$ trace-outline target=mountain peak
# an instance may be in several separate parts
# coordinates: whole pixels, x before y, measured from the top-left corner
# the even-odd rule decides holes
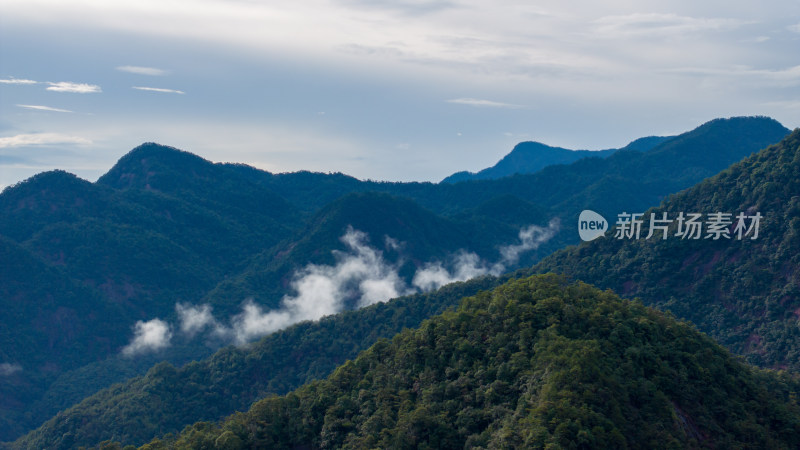
[[[36,204],[43,202],[54,202],[61,203],[71,201],[76,201],[94,191],[94,186],[88,181],[82,179],[71,173],[61,170],[53,170],[37,174],[4,190],[0,198],[0,205],[22,209],[31,208]]]
[[[107,203],[106,190],[63,170],[53,170],[38,174],[6,189],[0,195],[0,233],[15,239],[27,239],[36,231],[47,224],[54,223],[99,209],[103,209]]]
[[[39,173],[8,188],[8,191],[29,189],[32,187],[55,186],[73,185],[92,184],[87,181],[80,178],[73,174],[59,169]]]
[[[212,169],[213,163],[194,154],[172,147],[151,142],[147,142],[133,149],[121,158],[108,172],[98,179],[98,183],[121,189],[134,187],[145,188],[153,188],[151,182],[157,180],[162,182],[169,178],[176,172],[189,172],[197,176],[207,176]]]

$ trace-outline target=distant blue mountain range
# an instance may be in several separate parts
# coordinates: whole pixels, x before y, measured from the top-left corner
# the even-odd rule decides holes
[[[497,179],[516,174],[527,174],[537,172],[548,166],[559,164],[568,164],[586,157],[607,157],[619,150],[647,151],[674,137],[675,136],[651,136],[634,140],[622,149],[590,150],[574,150],[550,146],[537,142],[530,141],[517,144],[513,150],[492,167],[484,169],[476,173],[465,171],[455,173],[445,178],[441,183],[453,183],[471,180],[478,180]]]

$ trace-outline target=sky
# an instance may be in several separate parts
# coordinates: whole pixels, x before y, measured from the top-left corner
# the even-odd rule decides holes
[[[0,189],[45,170],[64,169],[93,182],[126,153],[143,142],[156,142],[189,151],[212,161],[240,162],[273,172],[305,170],[346,173],[362,179],[401,181],[437,181],[458,170],[476,171],[494,164],[518,142],[532,140],[573,149],[619,148],[642,136],[678,134],[714,118],[747,115],[769,115],[791,129],[800,125],[800,1],[640,1],[332,0],[263,1],[253,0],[0,0]]]

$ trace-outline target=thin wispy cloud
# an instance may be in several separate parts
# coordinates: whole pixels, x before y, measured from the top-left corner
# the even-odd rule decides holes
[[[57,108],[41,105],[33,105],[17,104],[18,107],[27,109],[45,111],[52,112],[69,113],[73,113],[73,111],[64,109]]]
[[[385,10],[411,16],[417,16],[442,11],[442,10],[455,8],[458,6],[452,2],[444,0],[339,0],[339,3],[358,9],[375,10]]]
[[[137,86],[133,86],[132,89],[154,92],[163,93],[181,94],[185,94],[185,92],[180,90],[168,89],[163,88],[145,87]]]
[[[483,99],[469,98],[457,98],[445,101],[449,103],[459,104],[477,107],[500,108],[506,108],[515,109],[524,108],[523,105],[512,104],[506,103]]]
[[[777,86],[796,86],[800,85],[800,65],[779,69],[757,69],[745,66],[739,66],[723,68],[686,67],[667,70],[666,73],[675,73],[698,76],[725,78],[741,78],[751,83],[755,80],[759,80],[761,84],[769,84]]]
[[[771,38],[768,36],[756,36],[756,37],[748,39],[744,39],[743,42],[762,43],[768,42]]]
[[[157,76],[162,76],[168,74],[168,71],[161,69],[149,67],[135,66],[125,65],[127,66],[119,66],[115,68],[119,71],[126,72],[140,75]]]
[[[800,110],[800,100],[790,100],[786,101],[779,101],[767,102],[762,105],[769,108],[778,108],[790,110]]]
[[[34,134],[23,134],[7,137],[0,137],[0,148],[5,148],[40,145],[87,145],[92,143],[91,140],[81,137],[68,135],[57,133],[36,133]]]
[[[38,82],[33,80],[27,79],[22,79],[11,78],[7,79],[0,79],[0,84],[16,84],[25,85],[38,84]]]
[[[102,92],[100,86],[84,83],[62,82],[48,82],[49,86],[46,90],[55,92],[78,93],[84,94],[87,93],[98,93]]]
[[[738,19],[716,18],[709,19],[691,17],[674,14],[644,13],[635,13],[626,15],[605,16],[595,21],[599,31],[606,34],[627,36],[634,35],[653,35],[674,34],[705,31],[715,31],[735,28],[747,22]]]

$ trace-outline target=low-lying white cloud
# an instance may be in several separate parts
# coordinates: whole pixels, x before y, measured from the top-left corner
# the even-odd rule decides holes
[[[474,253],[463,251],[453,258],[448,270],[442,262],[429,263],[416,272],[412,280],[412,284],[423,292],[433,290],[448,284],[459,281],[465,281],[469,279],[484,275],[492,272],[485,262],[481,260],[479,256]]]
[[[381,251],[370,247],[367,243],[368,238],[365,233],[349,228],[341,240],[348,247],[346,252],[335,252],[337,263],[331,266],[310,264],[296,274],[292,284],[295,294],[286,296],[282,299],[281,308],[273,311],[263,312],[260,307],[251,302],[245,304],[243,313],[235,317],[232,324],[233,334],[237,342],[242,343],[286,327],[294,323],[307,320],[316,320],[322,317],[340,312],[347,307],[346,301],[355,301],[358,308],[413,292],[405,284],[398,274],[398,268],[386,261]]]
[[[58,133],[35,133],[31,134],[23,134],[7,137],[0,137],[0,148],[19,147],[23,146],[46,145],[61,145],[65,144],[80,145],[85,145],[92,144],[91,140],[86,138]]]
[[[386,260],[381,250],[369,246],[367,234],[349,227],[340,239],[345,245],[346,251],[334,251],[336,262],[332,265],[309,264],[296,273],[291,284],[294,294],[284,296],[279,307],[272,310],[266,310],[251,299],[245,300],[241,311],[224,324],[215,318],[209,305],[194,306],[180,303],[176,305],[181,333],[190,338],[203,331],[209,331],[213,337],[242,344],[302,321],[315,320],[355,307],[359,308],[405,295],[432,290],[453,282],[466,280],[488,274],[499,275],[518,262],[522,253],[537,248],[556,234],[559,228],[559,220],[553,219],[547,227],[529,226],[519,231],[519,242],[499,248],[501,260],[491,265],[474,253],[462,250],[445,262],[438,261],[425,264],[415,272],[410,287],[399,274],[399,263],[392,263]],[[169,325],[158,318],[147,322],[137,322],[134,339],[123,351],[127,355],[168,346],[172,336]],[[390,237],[385,237],[385,247],[393,251],[402,250],[403,244]]]
[[[183,91],[171,89],[161,88],[147,87],[137,86],[133,86],[132,89],[154,92],[162,93],[185,94],[185,92]]]
[[[230,335],[239,343],[245,343],[256,337],[268,334],[281,329],[292,323],[298,322],[299,316],[294,315],[288,308],[272,311],[264,312],[260,306],[255,304],[252,300],[248,300],[243,307],[243,312],[232,319],[232,328],[222,330],[224,335]]]
[[[49,86],[45,90],[56,92],[75,93],[79,93],[83,94],[88,93],[99,93],[103,90],[97,85],[83,83],[63,82],[48,82]]]
[[[9,376],[22,371],[22,367],[18,364],[14,363],[0,363],[0,376]]]
[[[72,113],[74,111],[69,110],[52,107],[41,105],[35,105],[17,104],[17,106],[26,109],[45,111],[51,112]]]
[[[168,346],[172,337],[172,333],[169,326],[166,322],[156,318],[146,322],[142,321],[137,321],[134,327],[134,337],[130,344],[122,349],[122,353],[127,356],[132,356],[141,353],[160,350]]]
[[[127,66],[119,66],[115,68],[119,71],[126,72],[140,75],[157,76],[162,76],[168,73],[166,70],[156,68],[148,67],[125,65]]]
[[[212,314],[210,305],[195,306],[179,303],[177,303],[176,308],[180,323],[180,328],[182,332],[191,336],[203,330],[209,326],[216,325],[216,321]]]
[[[560,222],[558,218],[554,218],[549,223],[547,227],[541,227],[534,225],[529,226],[520,230],[519,235],[520,243],[501,247],[500,252],[502,256],[500,263],[504,269],[517,263],[522,253],[536,249],[543,243],[551,239],[559,230],[560,226]]]

